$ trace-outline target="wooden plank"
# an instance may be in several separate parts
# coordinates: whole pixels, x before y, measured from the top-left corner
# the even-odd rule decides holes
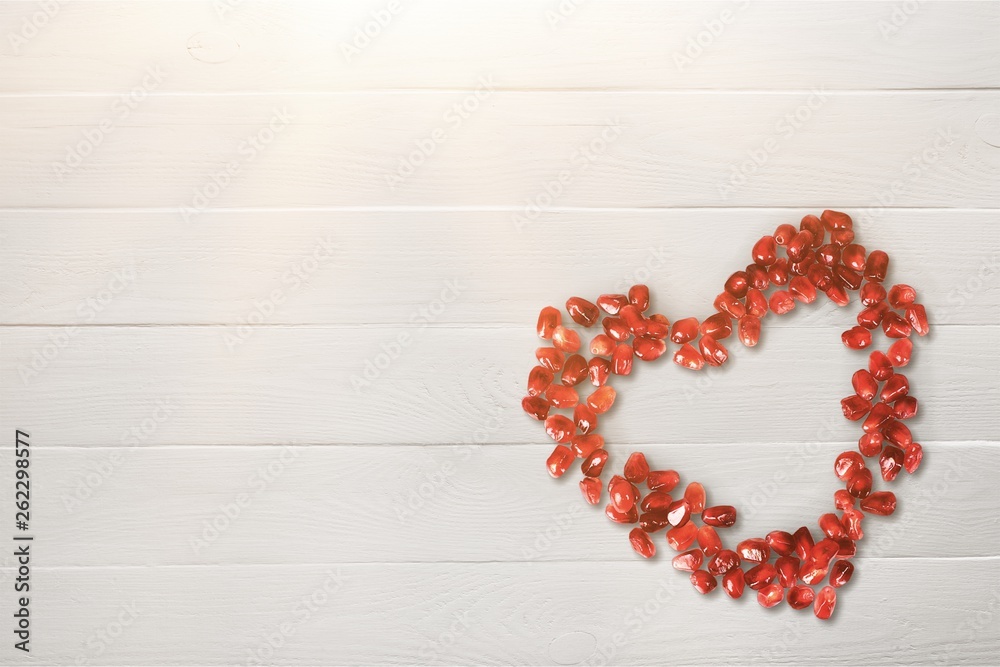
[[[45,566],[275,565],[326,562],[632,561],[635,557],[627,539],[628,528],[609,523],[601,508],[586,505],[578,489],[576,471],[555,482],[543,470],[550,446],[514,446],[491,443],[482,446],[366,447],[176,447],[50,448],[34,434],[32,468],[38,489],[33,495],[32,530],[46,540]],[[817,535],[816,518],[832,509],[832,492],[841,485],[832,473],[832,458],[853,444],[831,442],[755,445],[653,445],[642,448],[652,465],[680,471],[684,485],[696,479],[707,486],[710,504],[733,504],[741,515],[736,527],[720,532],[729,548],[746,538],[809,524]],[[1000,471],[1000,446],[996,443],[927,443],[923,469],[888,486],[899,495],[899,507],[893,518],[867,517],[858,555],[864,557],[968,557],[1000,555],[1000,527],[995,520],[995,480]],[[2,476],[13,487],[10,449],[0,453]],[[609,470],[619,470],[631,446],[611,445],[615,457]],[[661,566],[671,554],[662,532],[655,535]],[[934,548],[929,554],[927,539],[933,535]]]
[[[563,2],[437,0],[433,2],[342,0],[337,2],[221,0],[211,3],[196,1],[99,2],[83,1],[59,3],[48,19],[34,1],[0,3],[0,17],[14,38],[4,40],[3,53],[10,60],[0,91],[10,93],[113,92],[132,88],[146,63],[156,64],[169,75],[162,90],[171,92],[294,91],[466,87],[485,72],[491,72],[501,87],[561,89],[807,89],[822,83],[832,89],[980,88],[1000,85],[995,39],[1000,23],[1000,10],[990,2],[923,2],[903,7],[893,2],[807,3],[785,2]]]
[[[575,562],[519,564],[500,563],[356,564],[147,568],[38,568],[32,573],[39,592],[33,600],[33,660],[39,664],[165,665],[170,664],[388,665],[519,664],[529,665],[770,664],[801,665],[806,645],[810,664],[991,664],[1000,650],[1000,631],[996,622],[1000,558],[957,561],[945,559],[860,559],[854,579],[840,592],[832,626],[785,605],[764,613],[748,593],[736,604],[717,591],[710,597],[698,596],[682,575],[662,562],[601,563]]]
[[[545,443],[543,430],[522,413],[520,404],[538,340],[531,326],[518,328],[272,327],[246,329],[215,327],[16,327],[0,329],[0,385],[5,388],[0,410],[0,428],[35,428],[40,441],[52,445],[88,446],[109,444],[108,439],[129,440],[129,429],[142,426],[169,405],[172,413],[143,434],[143,444],[260,444],[294,442],[302,444],[462,444],[481,438],[504,443]],[[850,376],[868,357],[843,348],[839,328],[810,329],[766,328],[760,346],[746,351],[735,341],[728,367],[696,375],[665,360],[614,382],[620,395],[615,409],[601,420],[609,443],[675,443],[842,442],[858,438],[858,426],[843,420],[839,400],[851,392]],[[998,350],[995,327],[942,326],[916,345],[915,361],[907,370],[913,393],[921,402],[921,413],[911,422],[918,441],[996,440]]]
[[[271,324],[408,324],[422,302],[433,298],[454,280],[458,297],[435,318],[435,324],[531,326],[536,310],[548,302],[560,304],[570,295],[623,291],[636,280],[652,286],[655,307],[671,315],[706,312],[728,273],[745,265],[751,245],[779,222],[800,217],[805,210],[765,209],[684,210],[552,211],[518,232],[508,211],[296,211],[292,212],[226,211],[206,213],[202,223],[180,234],[174,214],[164,211],[70,212],[60,211],[0,212],[0,264],[11,269],[0,285],[3,324],[239,324],[254,321]],[[875,222],[863,225],[860,211],[858,240],[871,248],[885,248],[892,256],[890,280],[913,284],[936,323],[991,324],[1000,319],[1000,243],[995,211],[889,209]],[[768,325],[837,327],[846,320],[836,308],[814,305]],[[105,289],[114,297],[105,304],[93,303]]]
[[[977,119],[993,111],[1000,97],[995,91],[870,94],[826,92],[766,93],[699,93],[489,92],[487,81],[477,92],[349,93],[326,95],[148,96],[129,111],[114,97],[8,97],[0,112],[2,126],[1,207],[162,207],[176,211],[179,226],[196,227],[204,210],[231,207],[435,206],[514,207],[523,226],[540,210],[563,207],[792,206],[806,208],[865,208],[876,219],[883,206],[1000,207],[995,175],[1000,174],[1000,151],[977,134]]]

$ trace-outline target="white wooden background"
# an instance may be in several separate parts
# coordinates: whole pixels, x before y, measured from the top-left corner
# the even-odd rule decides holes
[[[12,432],[27,429],[33,442],[33,664],[984,664],[1000,662],[1000,429],[1000,259],[1000,4],[993,2],[669,2],[661,0],[210,0],[52,1],[0,3],[0,470],[4,521],[12,519]],[[697,595],[665,558],[639,563],[621,530],[582,503],[573,478],[554,483],[544,472],[545,437],[518,407],[536,343],[532,327],[539,306],[648,282],[656,306],[672,317],[701,313],[762,232],[830,206],[853,213],[864,245],[891,252],[893,277],[916,286],[936,325],[909,374],[922,408],[914,427],[928,454],[921,472],[897,484],[901,507],[894,518],[869,520],[857,570],[828,625],[804,613]],[[830,460],[857,436],[838,411],[860,357],[844,351],[838,337],[853,315],[824,304],[767,323],[759,349],[735,349],[730,367],[697,378],[665,362],[638,370],[605,427],[619,463],[639,444],[655,464],[706,484],[712,500],[741,507],[740,538],[816,520],[835,487]],[[0,556],[0,663],[26,663],[10,645],[12,555]],[[403,336],[398,355],[363,387],[351,382]],[[361,49],[345,49],[375,12],[391,17]],[[728,188],[733,169],[764,149],[767,160],[742,183]],[[391,178],[421,142],[434,151],[399,182]],[[566,185],[550,203],[542,193],[563,171]],[[678,61],[691,39],[704,44],[689,62]]]

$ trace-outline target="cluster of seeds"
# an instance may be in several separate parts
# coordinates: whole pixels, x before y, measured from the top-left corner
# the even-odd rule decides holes
[[[855,393],[841,401],[845,418],[863,423],[858,451],[845,451],[835,459],[834,472],[844,485],[834,493],[835,511],[818,517],[819,541],[807,525],[791,533],[779,530],[738,543],[735,550],[725,549],[716,529],[734,526],[738,510],[729,504],[706,507],[706,490],[697,482],[689,483],[679,499],[670,494],[681,481],[674,470],[651,470],[643,453],[632,453],[620,474],[608,480],[606,516],[615,523],[635,525],[628,537],[635,552],[648,559],[658,551],[652,535],[665,528],[667,545],[676,552],[672,567],[689,573],[694,588],[704,595],[714,591],[721,576],[723,588],[732,599],[741,597],[746,586],[757,592],[759,604],[770,609],[786,599],[795,610],[812,607],[817,618],[830,619],[836,603],[836,589],[849,582],[864,514],[892,515],[897,500],[891,491],[873,491],[874,479],[865,459],[875,457],[883,481],[892,482],[902,470],[915,473],[924,453],[903,422],[917,413],[917,400],[910,395],[907,377],[895,371],[909,364],[913,349],[910,334],[927,335],[928,318],[912,287],[900,284],[884,289],[890,257],[880,249],[869,253],[854,241],[853,222],[847,214],[827,210],[819,217],[806,215],[798,227],[785,223],[753,245],[751,265],[730,275],[714,303],[717,312],[702,320],[693,317],[671,322],[662,314],[649,314],[649,288],[635,284],[627,294],[603,294],[594,303],[576,296],[565,302],[568,315],[581,328],[602,327],[584,349],[579,333],[563,322],[561,310],[543,307],[537,325],[538,335],[553,345],[536,349],[537,364],[529,374],[523,411],[544,424],[546,432],[557,444],[547,461],[549,475],[560,478],[577,459],[582,459],[580,489],[589,504],[600,505],[605,486],[600,479],[609,456],[597,428],[598,416],[610,410],[617,394],[608,380],[631,373],[634,358],[652,362],[667,352],[669,341],[679,346],[673,353],[674,363],[692,370],[725,364],[729,353],[721,341],[735,333],[745,347],[759,343],[762,319],[770,312],[783,316],[801,303],[813,303],[821,292],[840,307],[850,303],[850,291],[858,291],[863,309],[857,317],[858,324],[842,334],[844,346],[858,351],[869,347],[878,328],[892,341],[887,352],[871,351],[867,368],[855,372],[852,382]],[[578,387],[588,380],[594,388],[585,398]]]

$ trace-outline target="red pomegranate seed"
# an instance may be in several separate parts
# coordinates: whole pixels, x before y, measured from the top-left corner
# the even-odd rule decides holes
[[[748,276],[748,283],[750,287],[759,290],[764,290],[768,288],[770,284],[770,280],[768,270],[761,266],[755,264],[751,264],[746,267],[746,272]]]
[[[747,272],[743,271],[736,271],[726,281],[723,288],[729,293],[737,298],[744,298],[747,292],[748,286]]]
[[[888,291],[888,298],[889,302],[894,308],[901,309],[914,303],[916,299],[916,291],[912,286],[904,284],[896,284]]]
[[[574,409],[574,415],[573,420],[579,430],[584,434],[590,433],[597,427],[597,416],[593,409],[584,403],[580,403]]]
[[[574,454],[570,448],[562,445],[557,445],[550,455],[547,460],[547,468],[550,475],[555,478],[561,477],[566,471],[575,458]]]
[[[604,386],[611,373],[611,362],[605,359],[596,357],[591,359],[588,365],[588,372],[591,382],[595,386],[600,387]]]
[[[854,474],[847,484],[847,490],[854,498],[864,499],[868,497],[871,492],[873,480],[871,472],[866,468]]]
[[[775,263],[768,268],[768,277],[771,285],[782,286],[789,282],[789,277],[790,269],[786,258],[778,258]]]
[[[784,597],[784,588],[779,584],[775,583],[764,587],[758,591],[757,598],[760,605],[766,608],[773,608],[782,602]]]
[[[701,353],[688,343],[685,343],[674,355],[673,360],[677,365],[692,370],[701,370],[704,366],[705,360]]]
[[[634,550],[643,557],[648,559],[654,557],[656,550],[655,545],[647,533],[640,528],[634,528],[629,535],[630,542]]]
[[[675,569],[683,571],[694,572],[700,568],[704,559],[703,553],[697,549],[687,551],[676,556],[672,560],[672,564]]]
[[[631,336],[631,332],[625,321],[618,317],[605,317],[602,324],[606,334],[615,341],[622,342],[626,341]]]
[[[685,525],[689,522],[691,515],[691,509],[689,504],[685,500],[681,499],[673,502],[667,509],[667,517],[668,521],[672,526],[679,527]]]
[[[536,358],[541,366],[551,371],[556,372],[560,371],[565,361],[565,355],[560,351],[550,347],[540,347],[536,349]]]
[[[878,455],[881,451],[884,439],[880,431],[864,434],[859,440],[859,450],[863,456],[870,457]]]
[[[616,345],[616,341],[606,334],[597,334],[591,341],[590,346],[590,350],[593,355],[598,356],[607,357],[611,355]]]
[[[699,547],[707,556],[711,557],[719,553],[722,549],[722,544],[721,539],[713,527],[709,525],[702,525],[697,532],[696,537]]]
[[[832,559],[837,555],[840,550],[840,545],[834,540],[830,538],[825,538],[817,543],[813,548],[810,556],[816,565],[828,566]]]
[[[852,229],[836,229],[831,232],[831,241],[839,246],[843,247],[851,243],[855,240],[855,235]]]
[[[639,515],[639,526],[648,533],[652,534],[667,527],[669,524],[665,515],[657,512],[646,512]]]
[[[886,440],[899,447],[904,449],[913,443],[911,430],[903,423],[891,417],[882,427],[882,432]]]
[[[630,455],[625,464],[623,474],[628,481],[637,484],[645,481],[650,471],[649,466],[645,457],[641,452],[635,452]]]
[[[551,415],[545,421],[546,433],[554,440],[558,443],[569,443],[575,434],[575,424],[568,418],[562,415]]]
[[[713,557],[709,561],[707,568],[710,573],[716,576],[725,574],[735,569],[739,569],[741,562],[738,554],[734,551],[726,549],[722,549]]]
[[[636,336],[640,336],[645,334],[647,328],[646,321],[639,309],[630,304],[621,309],[619,316],[629,329],[632,334]]]
[[[844,415],[848,420],[855,421],[862,419],[868,414],[872,407],[871,402],[866,400],[860,396],[856,394],[844,398],[841,402],[842,410]]]
[[[704,570],[697,570],[691,574],[690,580],[695,589],[700,593],[704,595],[710,593],[715,590],[717,583],[715,578]]]
[[[775,581],[778,577],[778,573],[775,567],[768,563],[762,563],[753,567],[746,571],[744,576],[747,586],[754,590],[759,590]]]
[[[834,274],[842,283],[846,287],[851,290],[858,290],[862,285],[864,279],[861,273],[859,273],[840,263],[834,269]]]
[[[910,324],[902,317],[892,311],[888,311],[885,315],[882,321],[882,325],[883,331],[887,337],[895,339],[900,339],[908,337],[912,330]]]
[[[580,400],[577,391],[571,387],[567,386],[553,384],[548,387],[546,391],[546,395],[551,405],[557,408],[571,408],[576,406]]]
[[[637,510],[634,506],[628,513],[619,512],[613,505],[610,504],[606,506],[605,511],[606,516],[613,522],[623,524],[634,524],[638,522],[639,515]]]
[[[844,265],[857,272],[864,272],[866,265],[866,252],[864,247],[858,244],[851,243],[843,247],[841,258]]]
[[[826,229],[832,231],[838,229],[852,229],[853,225],[852,218],[847,214],[842,212],[831,210],[824,210],[820,217]]]
[[[796,262],[800,260],[805,256],[806,252],[812,248],[813,240],[813,234],[806,230],[797,233],[788,244],[786,247],[786,253],[791,261]]]
[[[906,308],[905,317],[916,333],[921,337],[929,334],[929,323],[926,312],[925,307],[919,304],[914,304]]]
[[[726,572],[723,576],[723,588],[729,597],[736,599],[741,597],[745,589],[745,584],[744,573],[741,569],[737,568]]]
[[[608,314],[613,316],[618,314],[621,308],[630,303],[628,297],[623,294],[601,294],[597,300],[597,305]]]
[[[845,537],[847,536],[845,528],[836,514],[828,513],[820,516],[818,523],[824,534],[833,539]]]
[[[734,318],[742,317],[747,312],[744,303],[740,300],[727,292],[722,292],[716,298],[714,302],[714,307],[718,310],[725,313]]]
[[[697,337],[699,330],[699,321],[693,317],[687,318],[675,321],[672,327],[670,339],[675,343],[680,344],[686,343]]]
[[[529,373],[527,385],[527,392],[530,397],[538,396],[544,393],[555,377],[552,372],[542,366],[535,366]]]
[[[700,332],[704,335],[708,335],[718,340],[724,339],[731,335],[733,329],[732,324],[732,318],[726,313],[719,312],[707,318],[700,326]]]
[[[890,360],[883,352],[876,350],[871,353],[869,359],[869,370],[873,377],[880,382],[886,380],[893,375],[894,371]]]
[[[769,307],[771,311],[778,315],[782,315],[792,311],[795,307],[795,300],[790,292],[786,291],[776,291],[771,296],[769,300]]]
[[[860,292],[860,296],[862,304],[867,307],[872,307],[885,302],[887,295],[885,288],[879,283],[868,282],[863,285]]]
[[[664,340],[645,336],[639,336],[633,343],[635,355],[644,361],[651,361],[660,357],[666,350],[666,343]]]
[[[850,349],[859,350],[864,349],[870,346],[872,342],[872,336],[870,331],[861,326],[856,326],[846,331],[842,335],[842,341],[846,347]]]
[[[758,538],[750,538],[739,543],[736,550],[742,560],[760,563],[766,562],[769,558],[770,554],[770,548],[765,540]]]
[[[606,385],[599,388],[587,398],[587,405],[597,413],[602,414],[608,410],[614,404],[616,393],[612,387]]]
[[[815,595],[814,591],[811,587],[802,585],[795,585],[789,589],[787,597],[790,606],[794,609],[800,610],[808,607],[812,605],[814,601]]]
[[[908,365],[912,357],[913,343],[909,338],[903,338],[893,343],[890,347],[887,356],[894,367],[904,367]]]
[[[791,556],[781,556],[775,561],[775,566],[778,576],[778,580],[782,587],[788,588],[795,585],[801,564],[798,558]]]
[[[548,416],[550,406],[547,400],[538,396],[527,396],[522,399],[522,409],[531,417],[539,421],[544,421]]]
[[[814,543],[812,535],[808,527],[802,526],[794,533],[793,537],[795,545],[795,552],[800,560],[806,559],[811,553]]]
[[[777,258],[776,249],[776,243],[774,237],[768,235],[762,237],[759,241],[755,243],[752,249],[752,258],[755,264],[762,266],[769,266],[775,262]]]
[[[857,452],[851,451],[844,451],[836,458],[834,468],[836,476],[840,479],[845,481],[849,479],[858,471],[865,467],[864,459]]]
[[[649,308],[649,302],[650,298],[649,294],[649,290],[647,286],[643,284],[636,284],[629,289],[628,296],[629,302],[641,312],[643,312]]]
[[[616,475],[609,481],[608,488],[610,501],[612,506],[620,513],[627,513],[634,509],[638,503],[639,497],[638,491],[634,485],[621,476]]]
[[[585,458],[581,465],[581,470],[585,476],[590,477],[599,478],[601,475],[608,459],[610,454],[605,450],[599,449]]]
[[[661,491],[653,491],[645,496],[641,502],[640,509],[644,512],[651,512],[661,514],[667,519],[667,513],[674,502],[672,498],[668,493]]]
[[[865,271],[865,277],[868,281],[882,283],[885,279],[888,271],[889,257],[884,251],[876,250],[869,254]]]
[[[893,402],[909,393],[909,386],[908,379],[905,375],[899,374],[895,374],[887,380],[880,393],[880,397],[883,402],[889,403]]]
[[[824,245],[817,249],[816,254],[817,261],[826,266],[830,267],[834,267],[840,262],[841,256],[841,248],[835,244],[830,243]]]
[[[836,594],[835,589],[831,586],[824,586],[816,596],[814,604],[814,613],[816,617],[822,620],[828,620],[832,615],[834,611],[836,603]]]
[[[876,431],[882,427],[891,417],[892,413],[892,408],[888,404],[881,402],[877,402],[871,409],[862,426],[863,430],[867,433],[871,433]]]
[[[700,513],[704,510],[706,498],[706,493],[703,485],[697,482],[690,482],[686,488],[684,494],[684,499],[688,504],[692,514],[696,514]]]
[[[738,328],[739,340],[747,347],[753,347],[759,342],[761,330],[761,319],[751,315],[747,315],[739,319]]]
[[[579,335],[574,331],[561,326],[557,326],[552,334],[553,345],[557,348],[565,352],[574,353],[580,349],[581,345],[581,341]]]
[[[789,291],[794,298],[803,303],[809,304],[814,302],[817,297],[816,287],[804,276],[794,276],[789,282]]]
[[[840,307],[847,306],[850,302],[850,297],[844,288],[837,284],[832,284],[826,289],[825,293],[830,300]]]
[[[611,363],[611,369],[614,374],[623,376],[631,373],[633,362],[633,348],[627,344],[622,343],[618,345],[613,353]]]
[[[674,489],[679,482],[679,474],[673,470],[667,470],[663,471],[651,471],[648,476],[646,482],[647,486],[652,490],[659,491],[668,492]]]
[[[777,244],[783,246],[787,245],[798,231],[793,225],[785,223],[778,226],[773,236]]]
[[[768,305],[767,298],[761,290],[753,288],[748,290],[746,300],[747,314],[756,317],[762,318],[768,313]]]
[[[886,314],[889,310],[888,305],[884,302],[880,303],[865,309],[858,314],[857,319],[858,324],[863,327],[870,330],[875,330],[881,325]]]
[[[857,549],[855,542],[847,537],[836,539],[839,546],[837,554],[840,558],[851,558],[856,555]]]
[[[603,486],[598,478],[592,477],[586,477],[579,482],[580,488],[584,498],[590,505],[596,505],[600,503],[601,495],[603,490]]]
[[[905,448],[903,464],[908,473],[912,474],[919,468],[923,455],[922,446],[917,443],[912,443]]]
[[[780,556],[788,556],[795,552],[795,543],[793,535],[785,531],[776,530],[769,533],[765,538],[765,540],[771,550],[772,550]]]
[[[863,499],[860,506],[863,511],[882,516],[889,516],[895,511],[896,505],[896,496],[891,492],[884,491],[880,492],[871,493],[868,497]]]
[[[566,301],[566,310],[575,322],[585,327],[589,327],[596,323],[600,316],[600,311],[596,305],[585,299],[578,297],[572,297]]]
[[[860,540],[863,538],[862,521],[864,517],[863,513],[853,508],[853,507],[845,509],[841,521],[847,530],[848,536],[851,540]]]
[[[709,526],[722,527],[731,527],[736,523],[737,517],[737,509],[733,506],[722,505],[705,508],[702,514],[702,521]]]
[[[547,306],[541,309],[536,326],[538,336],[544,339],[551,339],[557,326],[561,325],[562,317],[559,310],[551,306]]]
[[[838,560],[830,567],[830,583],[833,587],[838,588],[849,582],[854,570],[854,566],[849,560]]]
[[[855,504],[855,499],[848,493],[846,489],[837,489],[834,494],[834,501],[835,507],[839,510],[845,510],[853,508]]]
[[[702,336],[699,340],[699,349],[706,362],[712,366],[720,366],[726,362],[728,358],[728,350],[720,343],[710,336]]]
[[[852,378],[852,385],[858,395],[867,400],[871,400],[878,391],[878,383],[874,378],[869,371],[863,369],[856,372]]]
[[[588,372],[588,364],[586,359],[582,356],[578,354],[572,354],[566,360],[563,367],[561,378],[561,384],[568,386],[575,386],[587,378]]]
[[[587,458],[596,450],[603,448],[604,444],[604,439],[602,435],[598,434],[589,434],[587,435],[577,435],[572,438],[571,443],[571,449],[578,458]]]
[[[824,292],[833,285],[833,274],[831,269],[819,264],[814,264],[809,267],[805,277],[819,290]]]
[[[893,407],[893,415],[896,419],[903,420],[911,418],[917,414],[918,407],[918,403],[917,399],[911,396],[903,396],[894,402]]]
[[[670,329],[668,320],[663,322],[659,321],[659,320],[647,319],[647,332],[645,335],[646,338],[661,340],[666,340],[669,336]]]
[[[697,529],[693,521],[688,523],[672,528],[666,532],[667,543],[676,551],[685,551],[693,544],[697,533]]]

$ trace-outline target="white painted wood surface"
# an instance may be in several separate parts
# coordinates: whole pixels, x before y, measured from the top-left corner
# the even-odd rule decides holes
[[[405,2],[356,58],[341,48],[387,1],[0,2],[0,433],[32,432],[35,547],[32,664],[533,664],[997,664],[1000,653],[1000,475],[999,230],[1000,190],[1000,2],[977,2]],[[897,483],[901,509],[890,519],[869,518],[857,570],[828,626],[803,613],[698,596],[664,558],[638,563],[622,531],[582,502],[572,480],[551,481],[541,467],[549,445],[518,405],[536,344],[532,326],[539,306],[646,282],[669,317],[706,313],[727,274],[747,262],[750,243],[777,224],[826,207],[846,208],[859,222],[861,243],[893,255],[892,277],[916,286],[936,325],[907,374],[922,405],[913,429],[928,453],[920,474]],[[734,539],[815,520],[836,487],[829,460],[856,436],[837,405],[863,356],[845,351],[838,338],[854,314],[823,303],[766,323],[761,346],[749,352],[734,342],[731,366],[698,379],[666,362],[638,369],[603,426],[618,460],[641,445],[655,463],[707,484],[711,500],[741,507]],[[13,556],[0,556],[0,613],[9,620]],[[13,453],[0,448],[0,498],[9,509]],[[701,37],[702,53],[679,66],[674,56]],[[401,337],[398,358],[364,376]],[[4,643],[0,665],[27,662]],[[410,155],[420,144],[434,149],[418,166]],[[744,165],[753,172],[740,184],[729,180]],[[394,182],[402,160],[414,173]],[[565,170],[563,191],[547,197]],[[456,117],[455,103],[477,108]]]

